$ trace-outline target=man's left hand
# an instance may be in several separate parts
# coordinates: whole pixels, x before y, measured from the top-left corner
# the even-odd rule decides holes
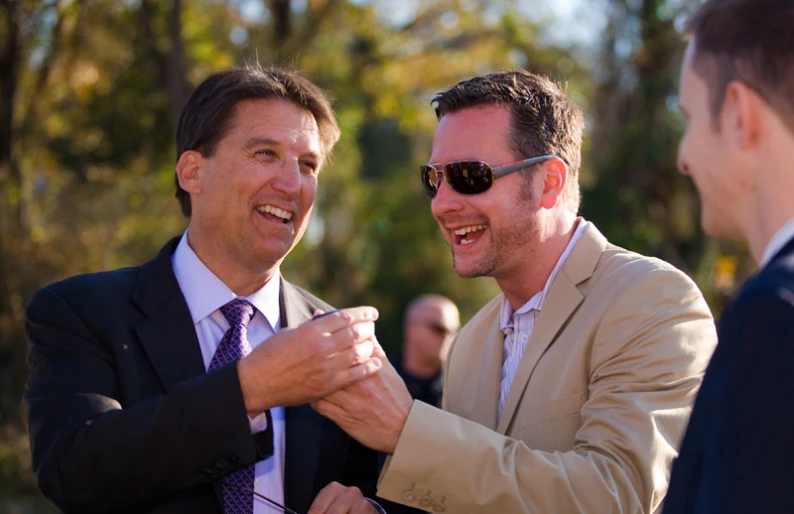
[[[379,344],[375,341],[375,348],[372,355],[382,361],[382,367],[377,373],[358,383],[338,391],[312,403],[313,408],[322,415],[329,418],[351,436],[367,447],[390,454],[394,452],[398,440],[411,408],[413,401],[402,379],[391,365]]]
[[[309,514],[380,514],[380,511],[366,498],[362,494],[360,490],[356,487],[347,487],[337,482],[332,482],[321,490],[309,510]]]

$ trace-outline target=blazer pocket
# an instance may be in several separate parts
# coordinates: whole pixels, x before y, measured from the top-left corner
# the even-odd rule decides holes
[[[583,402],[583,393],[577,393],[548,402],[520,407],[518,408],[527,414],[520,417],[519,426],[519,431],[522,432],[547,422],[580,413]]]

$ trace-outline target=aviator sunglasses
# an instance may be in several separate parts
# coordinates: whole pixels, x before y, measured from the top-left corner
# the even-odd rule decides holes
[[[516,171],[521,170],[559,156],[551,154],[531,158],[494,167],[480,161],[458,161],[448,163],[440,170],[431,164],[419,166],[423,185],[429,197],[434,199],[443,178],[455,192],[466,195],[473,195],[483,193],[490,188],[494,180]]]

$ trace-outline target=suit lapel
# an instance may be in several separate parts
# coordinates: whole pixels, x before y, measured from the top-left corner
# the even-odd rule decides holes
[[[299,512],[308,510],[313,497],[313,489],[322,439],[322,419],[308,404],[285,408],[285,437],[286,441],[284,483],[285,505]],[[314,308],[296,288],[282,278],[280,294],[281,328],[294,328],[311,319],[313,314]]]
[[[153,260],[142,266],[133,299],[147,317],[134,328],[166,391],[171,391],[178,383],[203,374],[205,370],[195,329],[185,300],[182,294],[172,268],[171,257],[179,242],[180,236],[170,241]]]
[[[497,433],[506,434],[511,424],[530,378],[541,357],[556,338],[562,328],[584,299],[577,286],[591,277],[607,241],[591,223],[585,230],[557,276],[553,282],[539,314],[514,378],[497,429]]]
[[[482,320],[475,321],[473,326],[455,344],[452,357],[455,362],[454,368],[450,368],[450,373],[455,373],[455,388],[445,388],[445,409],[457,415],[478,423],[492,430],[496,430],[496,426],[504,337],[499,328],[499,316],[502,294],[490,304],[490,311],[485,313]]]

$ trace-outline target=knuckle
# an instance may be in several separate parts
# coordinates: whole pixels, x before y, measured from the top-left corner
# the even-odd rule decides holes
[[[349,324],[353,323],[355,319],[353,315],[350,311],[346,310],[341,312],[341,316],[343,321],[347,324]]]

